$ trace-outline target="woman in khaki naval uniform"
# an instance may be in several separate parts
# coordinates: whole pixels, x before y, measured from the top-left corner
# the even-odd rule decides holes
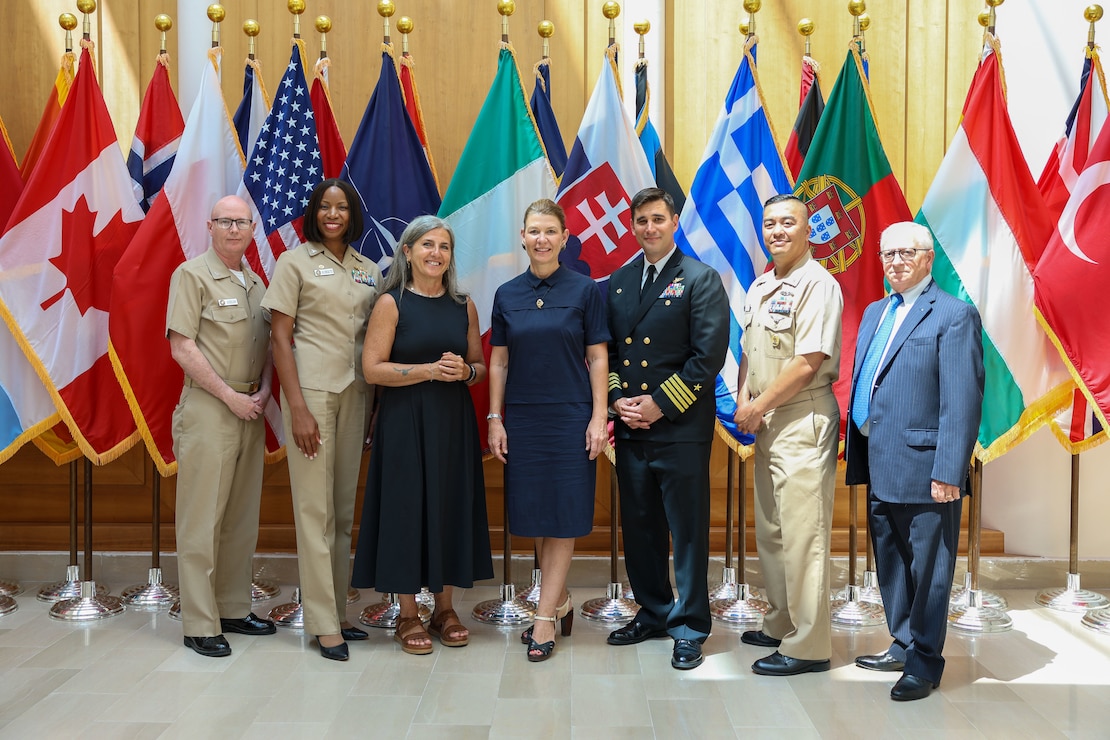
[[[308,242],[281,255],[263,305],[270,313],[274,364],[278,372],[296,529],[300,586],[306,632],[316,635],[322,656],[335,660],[348,660],[347,640],[366,640],[366,633],[352,626],[345,618],[350,565],[351,537],[358,475],[368,421],[368,388],[359,366],[367,321],[381,284],[381,273],[376,264],[350,246],[362,236],[363,222],[354,188],[338,179],[327,179],[314,189],[305,212],[304,233]]]

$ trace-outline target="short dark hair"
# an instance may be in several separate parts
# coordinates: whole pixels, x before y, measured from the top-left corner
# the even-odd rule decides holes
[[[663,189],[655,187],[641,189],[631,200],[631,216],[634,218],[637,211],[644,206],[649,203],[660,201],[664,202],[671,216],[676,215],[676,209],[674,201],[671,195]]]
[[[348,203],[348,226],[343,238],[345,244],[350,245],[358,241],[363,235],[364,227],[361,200],[355,188],[348,182],[335,178],[327,178],[317,185],[312,192],[305,210],[303,225],[303,230],[306,240],[319,243],[323,241],[323,235],[317,222],[317,216],[324,194],[329,188],[336,187],[344,193]]]
[[[764,208],[767,208],[768,206],[783,202],[797,202],[805,209],[808,215],[808,205],[799,197],[791,193],[784,193],[775,195],[766,200],[764,204]]]

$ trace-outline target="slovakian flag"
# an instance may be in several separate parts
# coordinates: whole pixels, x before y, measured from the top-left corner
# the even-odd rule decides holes
[[[248,248],[246,258],[254,271],[268,284],[280,254],[303,243],[303,218],[310,194],[316,185],[323,180],[322,162],[305,70],[303,42],[297,39],[292,47],[291,59],[279,84],[273,103],[247,164],[242,183],[237,193],[257,212],[253,242]]]
[[[127,162],[136,197],[145,212],[149,212],[152,203],[164,184],[173,164],[184,126],[180,108],[169,81],[167,55],[159,55],[152,78],[144,95],[130,153]]]
[[[815,257],[840,283],[844,300],[841,360],[839,377],[833,386],[841,410],[840,433],[843,441],[847,417],[847,407],[858,328],[865,307],[884,295],[884,274],[878,254],[881,233],[889,224],[911,220],[912,216],[901,188],[892,171],[877,130],[869,88],[858,49],[852,44],[817,129],[795,186],[795,194],[806,201],[810,214],[810,241]]]
[[[648,81],[648,63],[646,58],[640,58],[635,66],[636,106],[637,113],[635,129],[646,155],[657,186],[670,194],[675,204],[676,212],[681,213],[686,201],[686,196],[677,180],[664,152],[657,132],[650,119],[649,111],[650,93]]]
[[[1006,453],[1051,419],[1054,414],[1071,400],[1073,381],[1033,314],[1034,271],[1039,253],[1052,235],[1053,223],[1027,165],[1010,120],[1003,91],[1002,72],[995,38],[987,37],[991,46],[975,72],[962,113],[962,120],[934,178],[916,220],[932,229],[935,241],[934,280],[944,290],[976,306],[982,319],[985,378],[984,401],[975,457],[985,463]],[[1072,282],[1068,289],[1090,301],[1092,297]]]
[[[417,216],[437,213],[441,203],[436,181],[416,130],[405,107],[394,60],[392,45],[387,45],[382,53],[380,74],[354,139],[341,178],[351,183],[360,196],[365,232],[356,247],[361,253],[375,261],[383,272],[387,271],[404,228]]]
[[[766,111],[755,64],[754,42],[745,51],[694,178],[686,205],[681,214],[675,241],[683,252],[705,262],[719,272],[729,297],[730,311],[729,350],[716,384],[717,428],[719,434],[733,449],[753,443],[753,436],[740,433],[734,422],[739,365],[742,355],[741,324],[747,291],[754,279],[765,271],[769,260],[762,241],[763,202],[777,194],[791,192],[791,186]]]
[[[631,227],[631,199],[642,189],[657,186],[643,148],[637,139],[635,125],[622,104],[615,61],[617,47],[612,45],[606,52],[606,60],[585,111],[562,178],[556,200],[564,209],[570,236],[560,262],[600,282],[639,254],[640,248]]]
[[[108,329],[113,269],[144,215],[137,201],[95,73],[89,50],[83,48],[78,74],[43,154],[11,216],[9,227],[0,242],[0,314],[53,398],[57,409],[84,454],[96,464],[106,464],[128,450],[138,438],[135,424],[108,357]]]
[[[20,166],[20,171],[24,182],[28,181],[34,168],[37,163],[50,136],[74,80],[74,71],[76,58],[73,52],[68,51],[62,56],[59,70],[48,96],[40,119]]]
[[[333,111],[327,77],[330,60],[325,57],[316,62],[315,73],[310,92],[310,97],[313,110],[323,166],[323,175],[325,179],[339,177],[347,156],[347,151],[342,139]]]
[[[245,64],[243,90],[243,95],[233,117],[233,123],[243,155],[249,158],[271,107],[270,99],[263,83],[260,64],[257,60],[248,58]]]
[[[153,461],[162,475],[173,475],[177,467],[172,444],[172,413],[178,401],[183,372],[171,356],[165,328],[170,279],[175,269],[183,262],[205,253],[211,243],[206,223],[217,200],[235,191],[241,182],[244,161],[222,94],[219,79],[219,49],[210,49],[201,74],[198,91],[182,135],[176,161],[164,187],[114,271],[110,325],[110,348],[113,367]],[[268,436],[269,449],[278,449]]]
[[[534,66],[534,89],[529,103],[546,152],[548,160],[557,180],[561,179],[567,163],[567,154],[558,123],[553,110],[551,96],[550,65],[550,57],[544,57]]]
[[[418,136],[436,182],[438,183],[438,175],[428,142],[428,138],[423,116],[420,98],[415,78],[415,61],[409,52],[402,52],[399,75],[406,108]]]
[[[825,102],[820,85],[818,64],[811,56],[803,55],[802,59],[799,104],[799,111],[788,140],[785,152],[785,158],[792,174],[800,173],[825,106]]]

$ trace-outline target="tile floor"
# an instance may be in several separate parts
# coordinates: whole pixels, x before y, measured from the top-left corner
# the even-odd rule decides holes
[[[499,738],[859,738],[1110,738],[1110,637],[1082,628],[1079,616],[1037,607],[1034,588],[1002,588],[1015,627],[1008,633],[971,638],[951,633],[945,650],[948,664],[941,689],[926,700],[901,705],[888,700],[892,677],[854,668],[854,655],[882,651],[888,642],[883,628],[834,632],[833,670],[784,679],[752,675],[749,664],[768,651],[739,643],[739,632],[720,626],[706,644],[707,662],[691,672],[677,672],[669,666],[670,642],[662,639],[620,649],[604,644],[610,627],[576,618],[572,637],[561,640],[551,661],[529,665],[515,629],[477,625],[468,615],[475,602],[497,597],[496,585],[482,585],[461,593],[460,610],[471,629],[471,645],[460,650],[437,647],[431,656],[405,656],[386,631],[373,630],[369,641],[351,644],[351,661],[342,664],[322,659],[302,634],[285,630],[272,637],[228,636],[235,654],[225,659],[205,659],[181,647],[181,625],[166,614],[134,611],[84,627],[54,620],[33,596],[40,584],[27,581],[16,612],[0,618],[0,738]],[[1005,585],[1007,572],[1028,585],[1032,577],[1027,561],[1000,561],[983,567]],[[603,595],[603,588],[581,584],[571,572],[575,603]],[[1040,580],[1063,586],[1061,572],[1041,566]],[[366,591],[350,611],[352,617],[378,597]],[[259,614],[290,597],[288,586],[277,600],[257,604]]]

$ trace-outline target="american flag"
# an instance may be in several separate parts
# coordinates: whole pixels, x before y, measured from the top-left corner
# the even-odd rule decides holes
[[[249,202],[257,215],[253,243],[248,249],[246,257],[252,268],[268,282],[273,273],[279,254],[303,242],[303,214],[312,190],[323,178],[320,151],[304,67],[303,42],[298,40],[293,47],[290,62],[278,87],[273,103],[248,162],[238,194]]]

